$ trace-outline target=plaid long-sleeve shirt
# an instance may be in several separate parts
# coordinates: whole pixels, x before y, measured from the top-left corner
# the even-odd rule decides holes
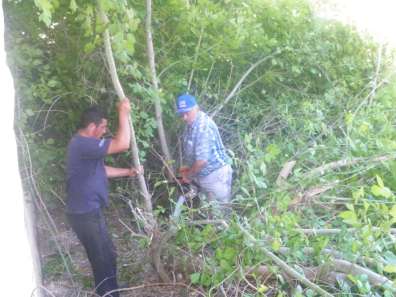
[[[217,127],[213,120],[208,115],[201,111],[199,111],[195,120],[191,125],[187,125],[184,131],[182,140],[183,148],[183,158],[185,165],[191,167],[196,160],[203,160],[207,161],[206,166],[196,175],[200,177],[206,176],[227,164],[230,164],[230,158],[227,154]]]

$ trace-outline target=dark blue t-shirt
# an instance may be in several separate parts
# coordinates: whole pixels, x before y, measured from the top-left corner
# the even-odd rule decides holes
[[[67,213],[79,214],[86,213],[91,211],[108,205],[108,182],[104,165],[104,161],[111,139],[99,139],[87,137],[76,134],[69,143],[67,154]]]

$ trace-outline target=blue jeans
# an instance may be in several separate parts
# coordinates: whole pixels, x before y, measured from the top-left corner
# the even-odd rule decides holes
[[[105,295],[108,292],[118,289],[117,279],[116,278],[116,256],[115,249],[107,229],[106,222],[101,209],[97,209],[88,213],[80,214],[67,214],[68,219],[72,228],[84,247],[91,265],[95,281],[95,289],[97,294],[101,296]],[[119,297],[118,291],[105,296],[114,297]]]

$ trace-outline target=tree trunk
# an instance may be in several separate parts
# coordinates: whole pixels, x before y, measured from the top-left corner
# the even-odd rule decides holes
[[[152,14],[152,4],[151,0],[146,0],[146,21],[145,26],[146,32],[147,50],[147,54],[150,68],[152,84],[155,91],[155,112],[159,138],[160,142],[161,150],[165,159],[166,164],[166,168],[168,177],[174,177],[174,169],[172,163],[172,159],[170,154],[162,119],[162,111],[161,104],[159,96],[159,85],[155,65],[155,56],[152,38],[151,18]]]
[[[104,32],[104,40],[106,59],[108,64],[111,77],[114,86],[119,99],[121,100],[126,97],[124,93],[123,89],[119,80],[111,47],[110,36],[107,28]],[[153,211],[152,207],[151,196],[148,190],[145,179],[143,175],[138,175],[138,180],[141,193],[144,197],[145,209],[145,216],[147,221],[149,225],[149,233],[151,233],[155,225],[155,221],[153,217]],[[140,166],[140,162],[138,154],[138,148],[132,119],[130,116],[129,120],[131,132],[131,145],[133,166],[138,167]],[[99,6],[99,13],[102,20],[104,24],[108,23],[107,16]]]
[[[152,239],[151,241],[150,252],[152,258],[153,264],[161,278],[165,282],[170,282],[169,276],[168,277],[161,261],[161,250],[160,245],[162,236],[158,225],[154,217],[152,207],[151,196],[147,189],[146,182],[143,175],[139,175],[139,183],[140,189],[144,197],[145,203],[144,227],[146,232]],[[104,32],[104,39],[106,55],[112,80],[118,96],[120,100],[126,97],[124,93],[118,77],[111,47],[110,38],[107,28]],[[140,166],[138,155],[138,149],[132,121],[130,117],[131,135],[131,144],[133,160],[133,164],[135,167]],[[108,20],[104,12],[99,7],[99,12],[104,23],[107,24]]]

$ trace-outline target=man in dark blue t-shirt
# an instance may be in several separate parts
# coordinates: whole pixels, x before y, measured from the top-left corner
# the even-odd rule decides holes
[[[82,114],[79,130],[73,137],[68,145],[67,158],[67,199],[66,210],[68,219],[72,227],[85,249],[92,268],[95,280],[95,287],[96,293],[102,296],[111,291],[118,289],[116,274],[116,255],[114,246],[108,232],[102,209],[108,205],[108,178],[115,177],[130,177],[142,173],[143,168],[117,168],[105,166],[104,159],[107,154],[119,153],[128,149],[130,144],[130,129],[129,122],[130,104],[128,99],[124,99],[118,105],[118,129],[115,137],[107,139],[101,137],[107,132],[107,120],[97,107],[91,107]],[[119,297],[118,291],[105,296]]]

